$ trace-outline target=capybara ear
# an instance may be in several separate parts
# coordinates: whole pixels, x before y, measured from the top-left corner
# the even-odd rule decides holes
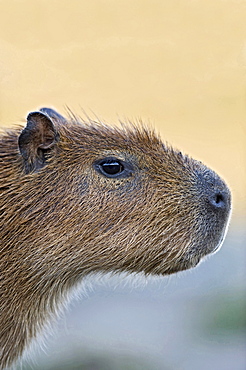
[[[65,118],[60,114],[53,109],[51,108],[44,107],[40,109],[40,112],[42,112],[49,116],[52,119],[57,120],[63,123],[67,122],[66,121],[66,118]]]
[[[25,168],[26,173],[35,172],[44,167],[45,163],[47,159],[48,155],[57,142],[59,138],[59,136],[56,130],[50,117],[46,114],[42,112],[37,111],[35,112],[31,112],[27,117],[27,122],[26,126],[21,133],[18,139],[18,143],[20,152],[24,160]]]

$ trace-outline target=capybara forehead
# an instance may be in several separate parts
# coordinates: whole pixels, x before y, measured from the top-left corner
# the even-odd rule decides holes
[[[72,144],[76,149],[76,153],[79,151],[81,155],[90,156],[94,154],[95,156],[112,155],[121,155],[126,158],[135,158],[140,164],[143,160],[147,164],[155,166],[168,164],[176,166],[177,162],[184,163],[188,163],[194,161],[173,148],[168,144],[163,142],[158,134],[153,130],[138,123],[129,123],[118,126],[110,126],[94,122],[90,122],[68,121],[66,125],[63,125],[59,128],[61,136],[61,145],[66,151]]]

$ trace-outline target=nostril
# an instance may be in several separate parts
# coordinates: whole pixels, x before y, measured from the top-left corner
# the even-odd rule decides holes
[[[210,202],[214,208],[219,209],[226,209],[229,205],[229,200],[228,196],[224,193],[220,191],[216,191],[212,196],[210,199]]]
[[[225,200],[223,194],[219,193],[218,192],[215,196],[215,203],[219,205],[220,204],[224,203]]]

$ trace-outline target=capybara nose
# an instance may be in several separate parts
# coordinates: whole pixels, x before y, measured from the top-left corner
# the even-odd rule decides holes
[[[230,192],[228,188],[224,182],[218,176],[214,176],[214,172],[209,179],[207,179],[206,193],[205,197],[208,205],[214,212],[219,212],[222,216],[227,217],[231,207],[231,197]]]
[[[216,189],[212,191],[210,196],[209,199],[210,204],[215,208],[213,209],[219,209],[227,211],[230,207],[230,193],[229,195],[228,191],[218,190],[220,189]]]

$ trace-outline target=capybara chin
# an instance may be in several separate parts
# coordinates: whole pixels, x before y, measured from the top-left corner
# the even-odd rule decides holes
[[[67,120],[52,109],[44,108],[28,115],[26,127],[12,130],[4,134],[0,139],[0,224],[1,246],[0,271],[0,367],[4,368],[15,361],[59,306],[70,289],[87,274],[95,272],[128,272],[165,275],[194,267],[204,256],[217,250],[221,244],[226,231],[230,212],[230,193],[226,185],[217,174],[201,163],[164,144],[154,132],[140,125],[125,124],[120,127],[112,127],[96,122],[79,120],[73,115]]]

